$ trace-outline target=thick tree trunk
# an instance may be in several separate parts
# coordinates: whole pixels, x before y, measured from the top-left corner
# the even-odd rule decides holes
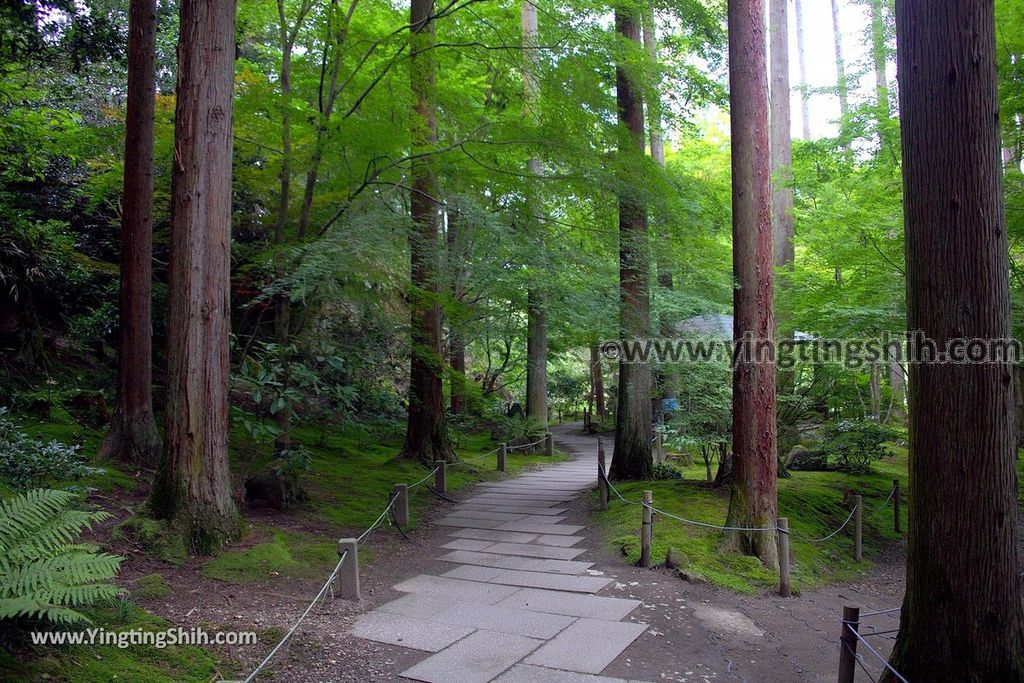
[[[527,379],[526,412],[527,416],[539,422],[546,428],[548,415],[547,398],[547,328],[545,307],[542,294],[536,289],[530,288],[527,293],[528,297],[527,358]]]
[[[527,364],[526,387],[526,414],[546,427],[548,415],[547,358],[548,354],[546,308],[543,293],[534,286],[529,286],[527,294]],[[535,105],[540,92],[537,78],[538,60],[537,50],[538,32],[537,9],[532,0],[521,0],[521,28],[522,32],[524,89],[526,107],[525,116],[536,121]],[[532,192],[528,198],[529,230],[539,231],[541,227],[538,217],[539,208],[536,193]],[[542,172],[540,161],[532,158],[527,161],[528,175],[538,179]]]
[[[811,141],[808,83],[806,72],[806,59],[802,5],[802,0],[795,0],[795,5],[798,60],[799,83],[801,94],[801,105],[802,139],[806,141]]]
[[[462,302],[464,295],[465,260],[467,256],[465,249],[466,237],[462,234],[463,224],[460,211],[455,207],[448,211],[446,236],[447,252],[447,265],[446,270],[450,295],[453,301]],[[462,413],[466,407],[466,346],[459,320],[449,320],[449,344],[448,348],[449,366],[451,371],[449,381],[450,409],[453,415]]]
[[[180,2],[180,31],[174,154],[167,335],[168,383],[164,457],[152,494],[153,512],[182,526],[193,552],[210,552],[239,531],[239,518],[233,501],[228,458],[228,407],[230,308],[229,294],[232,191],[232,111],[235,44],[235,3],[229,0],[217,3],[186,0]]]
[[[629,363],[624,360],[620,362],[615,452],[608,476],[613,479],[648,479],[653,475],[652,438],[651,369],[647,363]],[[620,325],[621,339],[627,342],[650,335],[649,306],[647,216],[643,201],[623,181],[619,200],[620,269]],[[645,149],[643,100],[640,88],[631,81],[625,67],[618,65],[616,71],[618,118],[629,133],[619,148],[622,166],[627,167],[643,159]],[[627,40],[639,46],[641,29],[638,17],[620,7],[615,10],[616,30]]]
[[[740,357],[733,374],[733,482],[727,526],[775,528],[776,521],[776,418],[774,362],[758,362],[758,340],[771,343],[774,337],[771,201],[764,9],[762,0],[729,0],[728,12],[733,230],[734,310],[734,334]],[[727,540],[745,553],[758,556],[768,567],[778,567],[777,536],[772,532],[730,532]]]
[[[466,380],[465,376],[466,368],[466,356],[465,343],[460,332],[452,331],[449,344],[449,363],[452,371],[450,397],[450,409],[454,415],[460,414],[466,409]]]
[[[605,394],[603,378],[602,358],[597,344],[593,343],[590,347],[590,357],[591,371],[596,413],[600,420],[604,420],[607,411],[605,401]]]
[[[661,123],[660,81],[656,78],[649,99],[647,112],[650,150],[651,157],[659,166],[664,167],[666,162]],[[653,64],[658,64],[658,47],[653,7],[646,5],[643,10],[643,44],[650,60]]]
[[[909,436],[910,470],[907,582],[900,629],[890,662],[910,681],[1024,681],[1024,625],[1019,578],[1012,365],[990,364],[911,364],[909,387]],[[999,103],[996,84],[994,11],[992,2],[947,2],[938,12],[931,3],[896,0],[896,18],[906,237],[907,320],[909,330],[920,330],[940,348],[951,338],[1005,339],[1011,337],[1008,252],[1000,159]]]
[[[127,103],[125,137],[124,190],[121,241],[117,402],[110,430],[101,449],[102,457],[115,457],[134,464],[151,468],[159,466],[160,442],[152,407],[152,338],[151,305],[153,173],[156,34],[157,27],[156,0],[132,0],[129,7],[129,51]]]
[[[789,73],[787,0],[770,0],[770,61],[771,165],[773,183],[772,202],[773,256],[776,267],[792,267],[794,260],[794,223],[793,214],[790,85]]]
[[[840,108],[841,115],[845,118],[849,112],[848,95],[848,89],[842,45],[842,35],[840,27],[840,20],[838,0],[831,0],[831,6],[833,30],[834,46],[837,75],[837,83]]]
[[[411,116],[412,150],[417,156],[411,164],[411,226],[409,239],[411,258],[411,372],[407,429],[402,455],[428,463],[440,460],[454,461],[455,454],[449,442],[443,405],[441,323],[438,272],[439,211],[436,175],[431,157],[422,153],[431,151],[437,140],[435,92],[436,64],[433,48],[435,27],[432,17],[433,0],[411,0],[411,25],[410,72],[413,101]]]
[[[282,60],[280,72],[282,141],[281,165],[279,173],[280,192],[278,213],[273,242],[280,249],[276,256],[275,278],[277,287],[281,289],[285,274],[280,247],[285,243],[287,222],[290,200],[292,143],[291,138],[291,62],[293,46],[286,15],[285,0],[277,0],[279,28],[279,38],[282,50]],[[275,312],[274,319],[276,344],[286,346],[290,340],[290,294],[280,289],[274,295]],[[289,409],[285,407],[274,415],[279,432],[275,440],[275,449],[280,452],[290,447],[291,422]],[[287,372],[283,389],[287,389]]]

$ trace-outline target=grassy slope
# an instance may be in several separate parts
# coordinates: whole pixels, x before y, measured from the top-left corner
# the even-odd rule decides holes
[[[313,579],[325,575],[336,561],[336,538],[359,533],[376,519],[395,483],[412,483],[424,477],[431,469],[417,463],[394,459],[401,444],[401,434],[370,431],[355,424],[321,434],[320,428],[297,429],[295,437],[312,451],[311,470],[301,478],[311,500],[267,523],[253,525],[248,547],[225,551],[209,561],[202,570],[205,575],[236,584],[285,582],[296,579]],[[221,674],[230,676],[230,664],[218,660],[209,652],[199,647],[169,647],[163,650],[139,646],[129,648],[69,646],[40,651],[30,660],[16,659],[0,647],[0,680],[38,680],[45,674],[60,678],[72,670],[74,681],[146,680],[156,683],[179,681],[207,681]],[[84,454],[96,453],[104,433],[77,424],[64,410],[55,409],[50,422],[35,421],[22,415],[15,418],[25,432],[48,439],[81,444]],[[163,629],[171,625],[125,600],[117,606],[88,611],[95,625],[118,630],[130,628]],[[105,472],[73,483],[106,492],[135,489],[136,478],[109,463],[98,463]],[[475,464],[450,469],[448,475],[449,492],[479,481],[498,479],[493,455]],[[487,434],[463,436],[457,451],[469,459],[495,447]],[[507,477],[537,464],[562,460],[565,456],[509,455]],[[411,528],[415,526],[423,510],[437,500],[422,485],[410,499]],[[360,555],[361,562],[373,562],[373,539]],[[233,434],[233,443],[241,442],[240,432]],[[317,533],[295,528],[324,530]]]
[[[893,479],[900,479],[902,489],[906,491],[906,450],[893,448],[893,456],[875,464],[870,474],[852,475],[835,472],[794,472],[791,478],[779,480],[779,515],[788,517],[792,534],[793,586],[797,590],[851,578],[868,566],[884,542],[895,541],[891,504],[875,513],[889,493]],[[658,516],[653,529],[652,564],[664,563],[669,547],[682,552],[688,561],[685,571],[704,578],[711,583],[741,593],[752,593],[777,586],[777,575],[767,570],[756,559],[720,550],[720,536],[717,532],[683,524],[672,519]],[[724,524],[728,506],[728,494],[716,492],[696,484],[704,480],[704,466],[700,464],[685,468],[686,481],[670,480],[616,485],[626,499],[639,500],[643,490],[653,490],[654,506],[674,514],[705,523]],[[608,512],[596,513],[599,522],[615,547],[621,548],[630,563],[639,559],[640,507],[620,501],[613,496]],[[823,543],[810,543],[803,539],[824,537],[844,522],[850,511],[841,503],[847,490],[864,496],[864,562],[857,566],[852,560],[852,523],[830,540]],[[906,504],[902,506],[903,526],[906,530]]]

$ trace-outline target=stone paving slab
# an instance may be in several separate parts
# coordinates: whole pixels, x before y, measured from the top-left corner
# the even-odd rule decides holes
[[[535,542],[540,545],[560,547],[571,547],[583,539],[584,537],[568,535],[548,535],[544,534],[536,538]]]
[[[626,679],[603,677],[594,675],[555,670],[527,664],[518,664],[495,680],[495,683],[627,683]]]
[[[490,490],[481,492],[479,495],[493,498],[524,499],[529,499],[541,501],[555,501],[560,502],[571,501],[579,494],[575,492],[541,491],[537,491],[527,487],[521,489],[503,490]]]
[[[425,620],[431,620],[435,618],[452,604],[452,600],[449,596],[414,593],[406,593],[401,597],[379,606],[376,610],[411,618]]]
[[[470,519],[485,520],[493,520],[508,521],[523,520],[529,517],[535,517],[537,516],[520,513],[506,513],[487,511],[481,511],[459,507],[450,512],[448,517],[462,517]],[[537,521],[533,519],[528,521]]]
[[[430,683],[486,683],[490,681],[542,644],[543,640],[479,630],[445,650],[428,658],[402,673],[403,677]]]
[[[447,516],[433,521],[436,524],[442,526],[452,526],[464,528],[489,529],[494,529],[503,524],[514,522],[503,522],[499,520],[480,520],[457,517]]]
[[[639,600],[569,593],[547,590],[525,588],[497,604],[502,607],[510,607],[564,615],[615,621],[623,619],[642,603]]]
[[[507,569],[575,575],[582,574],[594,564],[592,562],[574,561],[556,559],[527,557],[516,555],[460,550],[455,550],[438,558],[452,563]]]
[[[441,548],[453,550],[463,550],[480,551],[495,545],[495,541],[479,540],[458,538],[442,545]],[[528,544],[527,547],[534,547]]]
[[[646,624],[631,622],[614,622],[581,618],[538,649],[526,659],[524,663],[552,668],[594,674],[600,673],[607,666],[646,629]]]
[[[512,608],[507,608],[463,602],[455,602],[436,615],[436,621],[444,623],[477,628],[498,632],[542,639],[551,639],[577,619],[569,616],[547,614]]]
[[[513,586],[482,583],[474,581],[461,581],[454,578],[425,575],[419,575],[398,584],[393,588],[402,592],[444,596],[449,598],[486,604],[495,604],[514,594],[517,590]]]
[[[477,496],[466,499],[466,503],[491,506],[506,505],[512,505],[524,507],[549,508],[557,507],[563,504],[564,501],[541,501],[526,499],[520,496],[503,496],[490,495],[486,496]]]
[[[532,522],[511,521],[503,523],[495,527],[487,527],[505,531],[517,531],[549,535],[573,535],[586,528],[582,526]]]
[[[611,579],[601,577],[581,576],[503,569],[495,569],[464,565],[445,573],[443,577],[481,581],[490,584],[498,584],[581,593],[595,593],[611,583]],[[488,578],[473,578],[476,576],[485,576]]]
[[[554,516],[548,515],[534,515],[522,515],[519,519],[513,520],[507,520],[527,523],[550,524],[556,524],[564,522],[567,516],[563,515]]]
[[[464,538],[478,540],[488,540],[496,542],[505,541],[505,542],[528,543],[538,539],[538,535],[521,532],[498,531],[494,530],[458,528],[448,532],[448,536],[459,538]]]
[[[496,512],[521,513],[531,515],[542,515],[549,516],[562,515],[568,512],[568,508],[540,507],[533,507],[517,505],[492,505],[469,504],[461,506],[459,509],[478,509]]]
[[[491,544],[486,547],[486,552],[491,553],[515,555],[548,559],[571,560],[584,553],[586,549],[556,547],[531,544],[499,542]],[[475,548],[465,547],[451,549],[484,551],[484,548]],[[477,543],[486,543],[481,540]]]
[[[462,639],[475,631],[474,627],[450,623],[442,624],[399,616],[389,613],[373,611],[360,617],[352,627],[351,632],[355,636],[369,640],[397,645],[404,647],[431,652],[437,652]]]

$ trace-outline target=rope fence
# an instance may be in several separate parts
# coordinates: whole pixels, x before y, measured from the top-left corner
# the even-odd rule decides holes
[[[861,494],[854,495],[854,504],[848,515],[840,525],[825,536],[814,538],[794,534],[790,531],[788,518],[779,516],[777,522],[761,527],[722,525],[699,521],[675,514],[654,506],[652,491],[643,491],[643,501],[631,500],[623,495],[608,478],[605,463],[605,453],[603,441],[598,438],[598,485],[601,511],[608,509],[609,493],[627,504],[639,506],[643,509],[641,524],[641,566],[648,566],[652,536],[654,513],[687,525],[723,532],[756,533],[773,533],[778,535],[779,543],[780,594],[785,597],[790,596],[790,564],[789,541],[791,537],[807,543],[824,543],[836,537],[853,522],[853,558],[856,563],[863,560],[863,500]],[[884,501],[867,518],[872,519],[892,503],[895,532],[900,533],[900,485],[898,480],[893,480],[893,485]]]
[[[497,454],[497,470],[505,472],[505,457],[508,451],[530,448],[542,443],[546,444],[545,453],[553,456],[553,434],[547,433],[544,437],[531,443],[509,447],[503,443],[491,451],[453,463],[437,461],[434,468],[422,478],[411,484],[396,484],[384,508],[372,523],[358,537],[339,540],[339,560],[309,604],[289,630],[253,671],[244,679],[244,683],[251,683],[295,633],[308,616],[324,599],[327,594],[334,594],[333,584],[340,580],[341,598],[359,599],[358,548],[364,544],[374,531],[381,527],[389,518],[405,539],[409,539],[403,528],[409,524],[409,494],[422,485],[433,494],[447,501],[456,502],[444,495],[447,491],[447,469],[478,462]],[[428,483],[431,479],[435,480],[433,487]]]
[[[859,607],[844,606],[841,620],[840,653],[838,675],[838,683],[854,683],[858,667],[872,683],[876,683],[882,677],[874,675],[865,662],[866,656],[857,650],[861,647],[881,666],[883,673],[888,672],[896,680],[902,683],[908,683],[908,679],[892,666],[887,659],[865,638],[878,636],[885,637],[899,629],[888,629],[880,631],[872,627],[870,632],[861,634],[862,617],[899,612],[900,608],[861,613]]]

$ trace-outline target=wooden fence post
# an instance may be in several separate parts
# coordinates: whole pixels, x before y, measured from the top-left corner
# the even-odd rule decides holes
[[[358,568],[358,540],[353,538],[339,539],[338,546],[339,558],[342,554],[347,553],[338,574],[339,594],[343,599],[360,600],[360,590]]]
[[[435,475],[435,490],[439,493],[443,494],[447,492],[446,461],[435,461],[435,466],[436,470]]]
[[[497,456],[497,470],[501,472],[506,472],[506,465],[507,447],[505,443],[500,443],[499,446]]]
[[[853,554],[855,562],[862,562],[862,542],[863,500],[861,494],[854,495],[855,504],[854,517],[854,550]]]
[[[395,499],[393,509],[396,524],[401,527],[407,526],[409,522],[408,484],[397,484],[394,488],[394,493]]]
[[[608,509],[609,492],[606,477],[607,472],[606,467],[606,459],[603,440],[598,436],[598,484],[600,503],[600,510],[604,511]]]
[[[552,433],[548,432],[545,436],[545,456],[554,456],[554,441]]]
[[[789,535],[788,518],[781,516],[778,520],[778,545],[779,549],[780,583],[779,592],[781,597],[790,597],[791,592],[790,585],[790,574]]]
[[[645,568],[650,566],[650,549],[652,538],[652,512],[651,508],[653,496],[652,491],[644,491],[643,496],[641,538],[641,549],[640,566]]]
[[[854,683],[856,670],[856,654],[858,639],[855,634],[859,626],[859,607],[844,606],[840,640],[840,655],[838,677],[838,683]]]
[[[894,530],[897,534],[901,534],[901,512],[900,508],[901,504],[900,498],[901,494],[900,483],[898,479],[893,480],[893,489],[894,487],[893,498],[894,526]]]

